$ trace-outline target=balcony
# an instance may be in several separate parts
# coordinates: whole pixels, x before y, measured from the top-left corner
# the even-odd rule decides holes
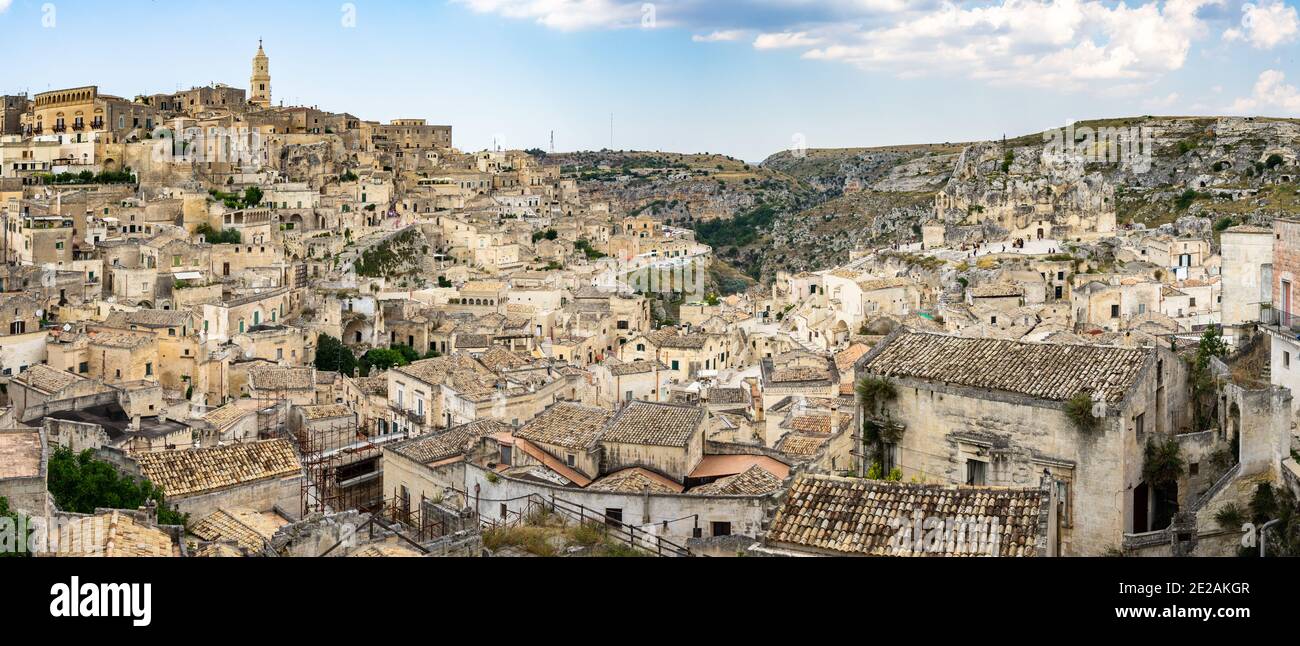
[[[59,133],[67,132],[67,126],[63,124],[57,124],[51,128],[52,132]]]
[[[72,130],[77,131],[81,131],[85,129],[85,123],[77,122],[72,125]]]
[[[1296,339],[1300,339],[1300,313],[1293,313],[1273,308],[1267,304],[1262,304],[1260,314],[1260,326],[1268,331]]]

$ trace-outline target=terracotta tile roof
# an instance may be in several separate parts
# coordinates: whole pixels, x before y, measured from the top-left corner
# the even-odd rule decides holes
[[[577,449],[588,449],[596,443],[612,413],[601,408],[566,402],[558,402],[513,433],[516,437],[542,443]]]
[[[862,343],[854,343],[844,350],[837,353],[834,358],[837,368],[842,375],[849,374],[857,360],[869,352],[871,347]]]
[[[482,419],[452,428],[441,433],[425,435],[393,444],[388,448],[403,456],[423,464],[428,464],[464,454],[471,443],[476,442],[479,438],[498,433],[509,433],[512,427],[492,419]]]
[[[478,361],[490,371],[499,372],[518,369],[531,365],[532,361],[527,357],[498,346],[494,346],[478,357]]]
[[[26,384],[44,393],[55,393],[74,383],[85,380],[85,378],[70,372],[58,370],[45,364],[36,364],[31,366],[13,381]]]
[[[708,402],[711,404],[748,404],[746,389],[738,387],[715,387],[708,390]]]
[[[764,495],[779,490],[783,482],[769,471],[758,465],[754,465],[744,472],[736,475],[726,477],[709,484],[694,488],[688,493],[706,495]]]
[[[1055,401],[1065,401],[1082,391],[1100,389],[1108,402],[1120,402],[1154,352],[1153,349],[1038,343],[993,339],[965,338],[903,330],[870,354],[863,365],[867,371],[877,375],[907,377],[1022,394]]]
[[[686,446],[701,427],[706,414],[704,409],[692,406],[646,402],[638,400],[628,403],[609,425],[601,439],[606,442],[679,447]]]
[[[52,555],[59,557],[171,557],[178,555],[177,549],[169,534],[156,527],[139,524],[133,515],[116,510],[112,510],[91,516],[76,518],[58,525],[58,548]]]
[[[288,521],[273,514],[268,514],[246,509],[220,509],[192,526],[189,531],[195,536],[206,541],[234,541],[238,546],[253,552],[261,552],[265,544],[281,526],[287,525]]]
[[[91,344],[122,349],[133,349],[150,345],[155,341],[153,333],[118,331],[96,331],[91,334]]]
[[[828,441],[829,437],[825,435],[812,435],[786,434],[779,442],[776,448],[787,455],[798,457],[806,457],[815,455],[822,445]]]
[[[264,441],[182,451],[165,451],[141,454],[136,458],[142,475],[164,491],[166,496],[174,498],[212,491],[256,481],[293,475],[301,472],[301,466],[290,442],[284,438]]]
[[[107,323],[119,327],[124,327],[132,325],[155,328],[190,326],[193,316],[190,312],[178,310],[140,310],[133,312],[119,312],[109,316]]]
[[[375,374],[368,377],[354,379],[357,388],[364,393],[374,395],[387,395],[388,388],[387,371]]]
[[[252,368],[249,372],[249,382],[251,387],[258,390],[276,391],[281,390],[315,390],[314,368],[272,367]]]
[[[1001,532],[997,547],[997,556],[1032,556],[1038,554],[1039,540],[1045,540],[1039,519],[1048,499],[1041,490],[913,484],[803,474],[796,479],[777,512],[766,538],[773,543],[845,554],[887,556],[959,556],[968,554],[954,541],[944,546],[941,552],[915,551],[916,543],[894,539],[914,522],[913,512],[919,511],[924,517],[942,520],[996,518]]]
[[[588,485],[585,489],[598,491],[630,493],[640,493],[646,491],[650,493],[680,493],[684,490],[683,486],[661,475],[639,467],[633,467],[610,474]]]
[[[238,421],[251,414],[251,412],[241,408],[234,402],[208,412],[203,416],[202,420],[207,423],[218,429],[224,428]]]
[[[354,415],[353,411],[343,404],[329,404],[325,405],[317,405],[299,406],[298,408],[302,413],[304,419],[308,421],[315,421],[327,419],[333,419],[352,416]]]
[[[827,436],[831,435],[831,417],[829,412],[821,413],[808,413],[794,416],[780,426],[802,434]],[[840,431],[848,427],[852,420],[852,414],[846,413],[838,413],[839,422],[837,427]]]

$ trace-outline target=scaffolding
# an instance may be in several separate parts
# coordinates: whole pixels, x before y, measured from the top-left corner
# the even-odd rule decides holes
[[[290,402],[282,400],[274,402],[265,401],[259,411],[259,432],[262,436],[289,439],[295,448],[304,472],[300,488],[300,512],[302,518],[314,513],[333,513],[351,510],[366,512],[383,511],[382,473],[378,466],[382,451],[356,422],[351,421],[323,424],[289,419]]]

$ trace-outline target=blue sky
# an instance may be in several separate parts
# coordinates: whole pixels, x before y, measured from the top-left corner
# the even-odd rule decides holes
[[[558,151],[608,147],[610,113],[614,113],[614,148],[725,153],[755,162],[790,145],[800,134],[810,147],[845,147],[989,139],[1062,125],[1072,119],[1151,114],[1243,114],[1300,117],[1300,72],[1295,64],[1300,27],[1294,0],[1130,0],[1127,4],[1100,0],[662,0],[655,2],[612,0],[295,0],[154,2],[146,0],[0,0],[0,93],[97,84],[105,92],[129,97],[216,82],[246,87],[258,37],[266,39],[276,101],[350,112],[366,119],[419,118],[455,126],[455,146],[468,150],[487,148],[498,138],[511,148],[546,147],[553,129]]]

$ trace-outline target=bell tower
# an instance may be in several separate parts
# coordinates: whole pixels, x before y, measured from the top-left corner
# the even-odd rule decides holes
[[[249,99],[249,103],[264,108],[270,108],[272,99],[271,86],[271,78],[269,72],[269,60],[263,49],[261,40],[259,38],[259,48],[253,60]]]

